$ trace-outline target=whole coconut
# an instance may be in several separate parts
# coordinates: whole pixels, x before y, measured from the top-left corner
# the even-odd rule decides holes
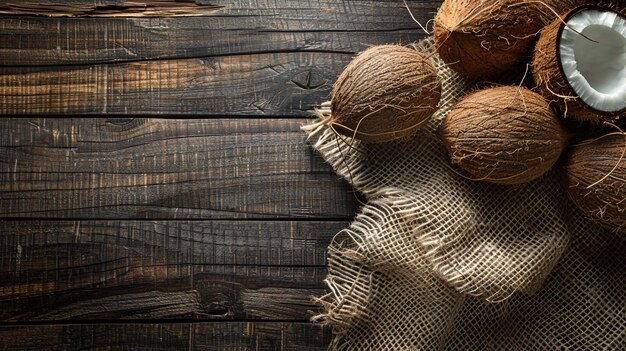
[[[579,120],[592,122],[615,121],[626,116],[626,16],[615,8],[608,8],[591,5],[587,5],[570,10],[562,19],[557,19],[543,29],[534,51],[532,64],[533,68],[533,77],[541,94],[556,105],[566,117],[572,117]]]
[[[521,4],[519,0],[445,0],[437,13],[434,23],[434,40],[440,57],[453,69],[465,76],[472,78],[491,78],[503,72],[520,60],[533,43],[535,36],[543,26],[547,8],[537,3]]]
[[[626,137],[620,133],[599,138],[593,141],[585,142],[573,148],[564,162],[563,167],[564,184],[569,195],[577,207],[581,209],[585,216],[611,230],[626,233],[626,158],[624,158],[624,152],[626,145]]]
[[[450,155],[453,163],[465,170],[475,179],[504,184],[516,184],[528,182],[539,177],[550,169],[558,159],[569,139],[568,133],[562,125],[558,117],[541,96],[527,89],[511,86],[484,89],[469,95],[460,101],[445,117],[439,130],[439,135]]]
[[[413,135],[435,112],[441,96],[441,84],[437,75],[437,71],[430,58],[424,53],[406,47],[395,45],[383,45],[370,48],[359,55],[347,66],[337,80],[332,91],[330,126],[340,133],[368,143],[381,143]]]

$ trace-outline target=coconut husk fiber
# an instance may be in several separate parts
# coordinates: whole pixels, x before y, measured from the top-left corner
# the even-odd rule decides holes
[[[467,77],[475,78],[496,76],[505,71],[516,63],[533,42],[533,36],[542,26],[541,17],[539,11],[533,11],[538,7],[533,4],[532,8],[519,6],[510,6],[516,1],[510,0],[493,0],[487,1],[462,0],[458,1],[444,1],[435,18],[433,35],[440,57],[454,69]]]
[[[626,234],[626,141],[626,133],[610,133],[598,138],[584,141],[574,146],[563,162],[563,176],[567,191],[573,201],[581,210],[584,215],[610,230],[618,233],[614,235]]]
[[[430,118],[440,99],[441,89],[436,70],[429,58],[418,51],[398,45],[380,45],[372,47],[358,55],[344,70],[335,83],[332,92],[332,126],[337,132],[370,143],[379,143],[411,136]]]
[[[439,136],[449,153],[453,163],[468,172],[473,179],[503,184],[517,184],[526,183],[539,177],[550,170],[559,158],[569,139],[569,133],[561,123],[560,119],[540,95],[520,86],[497,86],[476,91],[468,95],[458,102],[443,120],[439,129]]]
[[[510,186],[472,181],[460,176],[451,165],[447,152],[435,135],[441,121],[454,104],[472,89],[471,84],[444,65],[428,41],[414,47],[430,53],[442,83],[442,99],[431,121],[414,136],[401,142],[366,144],[356,141],[350,146],[329,130],[330,104],[326,103],[318,113],[318,120],[303,128],[313,146],[336,171],[367,197],[368,203],[362,207],[351,225],[337,234],[328,249],[329,272],[326,281],[328,292],[317,299],[323,309],[313,320],[331,325],[334,335],[331,350],[575,350],[623,350],[626,343],[626,273],[626,245],[624,236],[611,233],[586,220],[570,202],[561,186],[555,170],[528,184]]]

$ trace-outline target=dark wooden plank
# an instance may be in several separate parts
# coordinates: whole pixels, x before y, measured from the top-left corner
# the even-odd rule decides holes
[[[236,221],[49,221],[22,220],[18,221],[0,221],[0,320],[7,321],[113,319],[157,319],[170,318],[225,319],[306,320],[310,317],[309,311],[319,309],[311,300],[311,296],[321,294],[326,273],[326,249],[333,235],[346,226],[348,222]]]
[[[0,119],[0,217],[96,218],[351,218],[355,212],[356,201],[349,188],[311,148],[299,128],[306,120],[278,119],[206,119],[198,120],[134,119],[123,120],[100,118],[62,119]]]
[[[330,2],[290,0],[279,0],[271,2],[225,1],[215,3],[219,8],[212,17],[137,19],[55,19],[31,17],[0,17],[0,63],[7,65],[45,65],[40,67],[0,66],[0,114],[106,114],[261,115],[304,116],[328,97],[333,82],[355,52],[375,44],[417,41],[425,36],[410,17],[401,0]],[[414,9],[423,23],[429,19],[439,2],[419,2]],[[112,64],[113,61],[139,61]]]
[[[148,6],[132,6],[119,0],[85,1],[60,1],[50,3],[23,1],[0,4],[0,34],[0,65],[37,65],[95,63],[162,58],[187,58],[191,57],[259,53],[271,51],[314,51],[355,52],[377,43],[411,42],[422,34],[417,24],[412,21],[402,1],[394,0],[373,1],[355,0],[333,1],[297,0],[216,0],[209,2],[169,1],[170,5],[179,7],[175,13],[170,6],[158,6],[166,1],[147,1]],[[425,24],[433,15],[441,1],[409,1],[416,17]],[[36,14],[48,16],[72,16],[80,18],[25,17]],[[120,16],[131,17],[143,17],[156,15],[162,18],[115,18]],[[171,16],[204,16],[200,17],[175,17]]]
[[[351,59],[351,55],[326,53],[294,52],[286,53],[239,55],[225,57],[146,61],[129,63],[37,68],[14,68],[0,67],[0,114],[28,115],[63,114],[126,114],[227,115],[289,115],[310,116],[313,107],[328,99],[329,90],[340,71]]]
[[[7,1],[0,3],[0,14],[20,16],[28,15],[33,16],[62,17],[153,17],[204,16],[212,13],[222,7],[217,5],[209,4],[194,0],[150,0],[146,1],[134,0],[119,0],[97,1],[73,0],[61,2],[54,0],[41,0],[36,2],[26,1],[15,2]]]
[[[149,350],[153,351],[180,350],[260,351],[322,351],[327,349],[332,335],[330,329],[317,325],[306,323],[233,322],[229,323],[155,324],[100,324],[0,327],[0,350],[27,351],[63,350],[67,351],[106,350]]]

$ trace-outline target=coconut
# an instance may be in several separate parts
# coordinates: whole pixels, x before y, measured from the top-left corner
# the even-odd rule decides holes
[[[613,133],[588,142],[584,142],[573,148],[563,164],[563,172],[564,184],[569,195],[577,207],[581,209],[585,216],[611,230],[626,233],[626,159],[624,155],[626,144],[626,137],[621,133]]]
[[[544,22],[545,25],[552,23],[552,21],[566,14],[573,9],[577,7],[585,5],[592,2],[598,2],[601,0],[541,0],[543,5],[549,11],[545,11]],[[528,0],[531,1],[536,1],[534,0]]]
[[[406,47],[395,45],[373,46],[359,55],[345,68],[335,83],[332,93],[330,126],[341,134],[369,143],[380,143],[410,136],[416,132],[434,113],[441,97],[441,84],[437,75],[437,71],[430,58],[425,54]]]
[[[491,78],[505,71],[521,59],[522,55],[533,45],[535,35],[541,30],[547,8],[540,4],[532,2],[523,4],[518,0],[445,0],[437,13],[434,23],[434,41],[440,56],[450,67],[463,75],[473,79],[482,78]]]
[[[439,130],[439,135],[450,155],[453,163],[469,173],[472,178],[502,184],[518,184],[527,182],[539,177],[549,170],[558,159],[569,139],[569,134],[562,125],[559,118],[553,111],[543,97],[527,89],[513,86],[489,88],[472,93],[461,100],[445,117]]]
[[[534,52],[533,63],[533,76],[539,88],[540,93],[556,104],[566,117],[571,116],[580,120],[599,122],[607,120],[615,121],[626,113],[626,19],[624,15],[607,8],[590,5],[571,10],[562,20],[557,19],[543,30]]]
[[[494,85],[503,86],[518,86],[520,85],[531,90],[537,88],[530,72],[530,57],[524,56],[521,61],[515,64],[510,68],[500,74],[496,77],[484,80],[480,80],[476,82],[476,87],[479,88],[493,87]]]

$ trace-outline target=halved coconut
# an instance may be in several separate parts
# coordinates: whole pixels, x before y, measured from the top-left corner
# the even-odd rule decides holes
[[[536,47],[533,59],[533,76],[541,92],[548,100],[555,101],[563,113],[578,119],[595,121],[616,120],[626,112],[626,16],[607,8],[591,5],[575,8],[567,14],[563,21],[557,19],[543,30]]]

